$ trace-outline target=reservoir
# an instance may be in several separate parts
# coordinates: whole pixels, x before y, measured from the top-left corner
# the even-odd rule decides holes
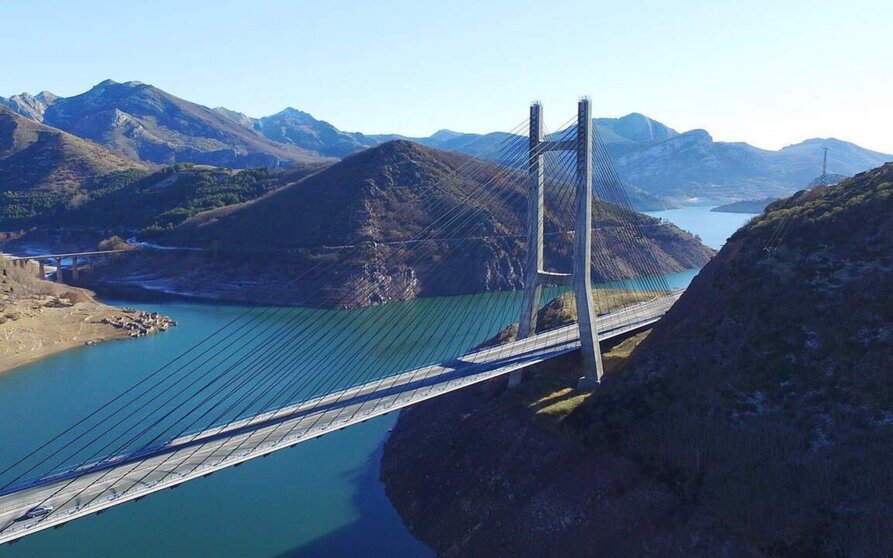
[[[43,531],[0,549],[0,557],[190,557],[194,556],[241,557],[381,556],[398,557],[431,556],[430,550],[406,531],[378,479],[382,445],[397,416],[390,414],[279,452],[154,495],[146,499],[117,506],[100,515],[77,520],[59,529]],[[207,335],[246,311],[245,307],[185,302],[150,303],[110,300],[112,304],[134,306],[172,316],[180,325],[164,334],[72,350],[0,375],[0,468],[6,465],[73,422]],[[504,325],[515,320],[519,292],[455,297],[451,304],[436,306],[440,320],[429,319],[439,299],[415,301],[411,310],[394,316],[413,336],[392,348],[393,364],[402,369],[459,351],[490,337]],[[711,213],[707,207],[692,207],[651,213],[701,236],[705,243],[717,249],[731,233],[752,216],[743,214]],[[450,335],[451,324],[485,302],[493,310],[477,330],[459,339]],[[290,308],[277,310],[302,321],[323,320],[329,311]],[[683,287],[696,272],[692,271],[669,275],[670,286]]]

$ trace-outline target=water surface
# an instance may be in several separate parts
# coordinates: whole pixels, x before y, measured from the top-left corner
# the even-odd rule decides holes
[[[98,516],[79,519],[57,530],[44,531],[0,549],[0,557],[174,557],[210,556],[221,557],[389,556],[399,558],[431,555],[430,549],[409,535],[378,481],[381,447],[397,416],[391,414],[247,463],[136,502],[115,507]],[[164,334],[64,352],[0,376],[0,465],[5,465],[32,448],[35,441],[47,439],[208,334],[246,310],[237,306],[172,302],[150,304],[109,301],[157,311],[174,317],[181,325]],[[375,345],[386,341],[368,336],[366,346],[387,347],[395,365],[404,368],[465,348],[476,339],[483,340],[516,317],[517,293],[504,293],[487,303],[490,312],[475,316],[480,326],[460,337],[453,333],[471,308],[482,306],[481,297],[456,297],[448,304],[431,299],[409,308],[384,310],[414,334],[395,345]],[[708,207],[691,207],[652,213],[700,236],[715,249],[751,215],[712,213]],[[327,311],[281,309],[302,323],[323,319]],[[666,275],[671,288],[685,287],[697,270]],[[383,373],[361,357],[359,367],[367,375]],[[333,335],[353,335],[352,330],[335,327]]]
[[[706,245],[718,250],[725,242],[729,236],[751,219],[759,214],[714,212],[710,211],[714,206],[686,206],[681,208],[668,210],[644,212],[648,215],[664,219],[676,225],[681,228],[699,236]]]
[[[429,549],[410,535],[386,497],[378,476],[382,444],[397,417],[393,413],[236,467],[230,468],[145,499],[112,508],[101,515],[79,519],[59,529],[40,532],[14,544],[0,547],[0,557],[167,557],[384,556],[406,557],[431,555]],[[139,378],[246,309],[235,306],[170,302],[138,306],[173,316],[180,324],[165,334],[71,350],[0,376],[0,464],[5,465],[32,448],[36,440],[45,440],[130,385]]]

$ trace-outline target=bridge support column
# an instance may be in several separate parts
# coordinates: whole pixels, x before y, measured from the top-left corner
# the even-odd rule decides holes
[[[525,283],[517,339],[523,339],[535,334],[537,316],[542,292],[541,273],[544,264],[543,245],[544,205],[544,156],[539,144],[543,141],[542,108],[538,102],[530,106],[529,133],[527,229],[527,259],[525,273]],[[508,383],[509,387],[516,387],[520,382],[523,375],[522,369],[510,373]]]
[[[591,261],[592,199],[592,125],[590,101],[586,98],[579,101],[576,139],[573,143],[545,141],[542,130],[542,106],[538,103],[532,104],[530,111],[528,183],[527,263],[521,313],[517,338],[523,339],[535,334],[537,314],[544,284],[567,284],[569,279],[572,286],[577,312],[584,371],[584,375],[577,384],[580,389],[591,389],[603,377],[603,367],[596,326],[596,313],[592,296]],[[546,272],[544,268],[543,230],[544,220],[544,153],[551,150],[564,151],[576,150],[576,203],[577,211],[575,219],[573,270],[572,275]],[[509,374],[509,388],[518,385],[523,377],[521,370]]]
[[[38,272],[38,276],[41,280],[45,280],[46,278],[45,268],[45,264],[44,260],[38,260],[38,265],[39,269]]]
[[[55,281],[58,283],[63,283],[62,262],[62,258],[60,257],[55,258],[56,268],[56,274]]]
[[[590,389],[601,380],[603,373],[603,366],[596,327],[596,313],[592,297],[591,265],[592,200],[593,196],[592,175],[592,127],[591,108],[589,98],[580,99],[578,106],[576,179],[577,177],[575,239],[573,262],[573,287],[578,319],[584,370],[584,376],[580,379],[578,387],[582,389]]]
[[[72,272],[72,282],[77,282],[79,278],[79,273],[77,256],[72,256],[72,267],[71,265]]]

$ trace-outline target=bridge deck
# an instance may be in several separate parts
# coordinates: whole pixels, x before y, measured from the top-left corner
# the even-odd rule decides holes
[[[52,254],[39,254],[27,256],[9,256],[8,259],[13,261],[24,260],[38,260],[63,258],[80,257],[98,255],[112,254],[130,252],[135,249],[102,250]]]
[[[388,377],[221,427],[182,437],[140,454],[124,455],[12,489],[0,495],[0,543],[12,541],[21,537],[143,496],[325,434],[405,407],[560,355],[579,347],[576,323],[525,339],[470,353],[453,361],[425,367]],[[677,293],[597,317],[601,340],[611,339],[655,323],[681,295]],[[40,518],[19,520],[26,512],[39,504],[54,507],[52,512]]]

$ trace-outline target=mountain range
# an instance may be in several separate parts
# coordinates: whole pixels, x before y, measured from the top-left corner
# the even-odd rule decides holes
[[[220,112],[179,98],[153,86],[134,81],[123,83],[105,80],[81,95],[62,98],[45,92],[35,97],[23,94],[0,102],[27,117],[97,143],[133,159],[159,164],[196,163],[230,167],[275,167],[285,163],[318,160],[320,155],[292,144],[275,142],[246,128]]]
[[[96,143],[128,158],[154,164],[197,163],[236,168],[273,167],[343,158],[351,153],[395,139],[407,139],[424,145],[485,158],[498,158],[504,145],[527,140],[501,132],[478,134],[441,130],[427,137],[407,137],[397,134],[367,134],[345,131],[292,107],[258,119],[226,108],[210,108],[179,98],[154,86],[134,81],[119,83],[107,79],[82,94],[63,98],[46,91],[33,95],[25,93],[0,100],[0,104],[27,118]],[[744,143],[716,142],[706,130],[677,131],[642,114],[633,113],[620,118],[597,118],[594,122],[620,177],[624,180],[639,208],[658,209],[667,200],[676,203],[724,202],[786,195],[804,187],[820,172],[823,147],[829,147],[829,171],[848,176],[893,159],[891,155],[875,152],[838,139],[812,139],[774,151],[757,148]]]

